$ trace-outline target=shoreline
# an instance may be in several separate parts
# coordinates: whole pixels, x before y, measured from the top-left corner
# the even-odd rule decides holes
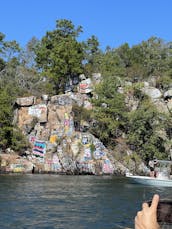
[[[45,171],[41,172],[33,172],[35,173],[29,172],[9,172],[5,171],[5,172],[0,171],[0,175],[47,175],[45,174],[50,175],[60,175],[75,176],[101,176],[99,177],[104,176],[114,176],[118,177],[121,176],[121,177],[124,175],[120,174],[95,174],[83,172],[84,173],[74,173],[58,172],[50,172],[52,171],[48,172]]]

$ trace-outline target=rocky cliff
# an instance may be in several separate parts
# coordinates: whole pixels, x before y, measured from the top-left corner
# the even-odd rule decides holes
[[[71,174],[102,174],[125,173],[126,168],[113,157],[111,152],[96,138],[92,135],[82,126],[78,129],[76,125],[72,108],[73,104],[75,103],[88,109],[92,109],[88,94],[92,91],[91,83],[91,79],[83,79],[78,86],[78,92],[74,93],[69,90],[66,94],[53,96],[43,95],[40,99],[33,96],[22,98],[18,98],[16,101],[16,106],[14,118],[14,123],[17,124],[27,138],[30,144],[30,149],[23,153],[22,157],[17,155],[9,150],[9,152],[0,155],[1,166],[1,170],[8,172],[40,172],[38,173],[49,172]],[[162,112],[171,112],[172,106],[172,91],[168,90],[163,94],[159,89],[150,86],[147,82],[143,84],[142,92],[148,95],[157,106],[158,109]],[[137,105],[138,103],[131,94],[126,94],[126,104],[129,108],[131,110],[137,109]],[[119,86],[119,92],[123,94],[123,88]],[[117,148],[119,151],[120,145],[120,141]],[[126,147],[126,153],[131,153],[133,152],[128,152]],[[145,169],[143,165],[141,169]]]

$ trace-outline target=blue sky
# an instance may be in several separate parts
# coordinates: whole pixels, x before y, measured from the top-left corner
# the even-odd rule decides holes
[[[6,40],[16,40],[23,48],[29,40],[34,36],[40,39],[45,35],[46,31],[50,31],[55,29],[56,20],[63,19],[71,20],[75,26],[81,25],[83,28],[83,32],[78,39],[84,41],[93,35],[95,35],[98,39],[100,44],[100,48],[104,49],[107,46],[114,48],[118,47],[126,42],[131,46],[139,43],[144,40],[146,40],[152,36],[160,37],[167,42],[172,40],[172,0],[1,0],[0,3],[1,10],[0,15],[0,31],[6,35]]]

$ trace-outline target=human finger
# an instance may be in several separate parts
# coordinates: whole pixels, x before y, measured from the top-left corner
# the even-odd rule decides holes
[[[137,219],[141,217],[142,217],[143,213],[143,211],[138,211],[136,216],[135,219]]]
[[[155,194],[153,197],[151,205],[151,208],[156,210],[159,202],[159,195]]]
[[[148,203],[144,202],[142,205],[142,207],[143,209],[149,207]]]
[[[142,222],[141,224],[136,216],[135,218],[135,229],[144,229],[144,226],[142,224]]]

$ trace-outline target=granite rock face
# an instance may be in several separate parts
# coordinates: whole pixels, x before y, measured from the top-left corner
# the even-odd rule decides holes
[[[81,86],[83,93],[86,88],[85,94],[72,93],[61,95],[57,95],[50,97],[42,96],[42,99],[36,99],[35,97],[21,98],[17,99],[17,108],[14,119],[16,123],[30,142],[31,148],[30,152],[25,156],[25,160],[28,161],[29,165],[27,169],[18,169],[18,171],[47,172],[74,174],[113,174],[115,169],[113,161],[106,147],[96,138],[88,132],[85,132],[81,130],[75,130],[74,123],[74,115],[72,111],[72,106],[74,101],[76,102],[78,97],[80,102],[79,104],[88,109],[93,108],[89,102],[86,94],[90,92],[88,85],[84,86],[85,81]],[[15,162],[15,165],[9,167],[8,170],[17,171],[15,166],[19,166],[23,168],[23,162]],[[91,82],[87,80],[86,84]]]
[[[74,103],[87,109],[92,109],[92,105],[89,100],[89,94],[93,91],[94,85],[101,81],[101,75],[97,73],[93,75],[92,80],[82,75],[80,77],[80,83],[78,83],[78,92],[69,91],[62,95],[55,95],[51,97],[48,95],[42,95],[40,99],[33,96],[17,99],[13,123],[19,127],[27,138],[31,147],[27,151],[22,153],[25,156],[20,156],[16,154],[11,150],[7,149],[5,154],[0,153],[0,167],[3,172],[37,172],[41,173],[46,172],[72,174],[125,174],[126,168],[119,160],[115,159],[115,154],[117,154],[116,158],[120,158],[124,150],[126,154],[132,154],[124,143],[125,141],[125,136],[117,143],[116,152],[110,152],[100,141],[87,131],[89,128],[89,123],[81,123],[80,128],[75,128],[75,118],[72,109]],[[172,88],[165,92],[162,92],[145,81],[142,89],[142,93],[148,95],[160,112],[165,112],[167,113],[172,111]],[[138,106],[139,102],[133,95],[132,93],[128,92],[125,96],[125,101],[126,105],[130,111],[136,110]],[[121,85],[118,89],[118,93],[125,93],[124,89]],[[127,82],[127,85],[132,86],[132,82]],[[102,104],[105,108],[107,104]],[[88,126],[85,130],[84,126]]]

